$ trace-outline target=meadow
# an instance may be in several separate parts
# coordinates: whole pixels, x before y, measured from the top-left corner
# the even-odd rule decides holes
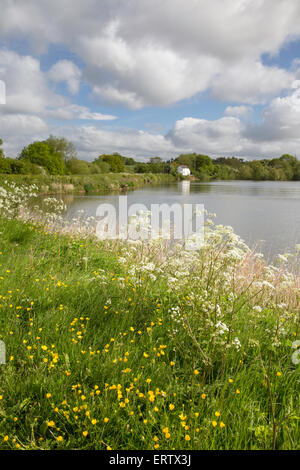
[[[105,450],[142,449],[300,449],[299,366],[297,347],[299,343],[299,252],[280,256],[277,264],[268,267],[259,253],[252,252],[230,227],[217,226],[207,216],[204,245],[200,251],[186,251],[179,244],[171,247],[160,240],[145,243],[121,241],[100,241],[85,230],[68,230],[60,225],[59,219],[32,212],[27,204],[38,188],[6,184],[0,191],[0,338],[6,345],[6,364],[0,365],[0,449],[101,449]]]

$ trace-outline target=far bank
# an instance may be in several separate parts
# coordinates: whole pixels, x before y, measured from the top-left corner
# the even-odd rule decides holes
[[[119,173],[107,173],[109,174],[81,175],[10,175],[0,174],[0,185],[4,185],[6,180],[8,182],[13,182],[19,185],[24,185],[35,184],[38,188],[39,194],[67,194],[100,193],[110,191],[124,191],[141,187],[147,185],[164,184],[174,182],[178,179],[174,176],[169,174],[153,174],[149,173],[145,174]]]

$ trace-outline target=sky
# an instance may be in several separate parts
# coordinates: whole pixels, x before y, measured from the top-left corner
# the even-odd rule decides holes
[[[100,154],[118,152],[145,162],[152,156],[159,156],[166,160],[187,152],[205,153],[213,157],[234,156],[249,159],[280,157],[284,152],[300,157],[300,0],[0,0],[0,89],[6,87],[6,104],[0,104],[0,136],[3,140],[5,155],[16,158],[23,147],[36,140],[43,140],[51,134],[65,137],[75,144],[80,158],[91,161]]]

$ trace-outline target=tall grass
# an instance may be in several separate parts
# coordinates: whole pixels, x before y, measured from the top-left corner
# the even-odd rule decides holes
[[[14,183],[19,186],[24,185],[28,186],[33,184],[38,188],[38,192],[42,194],[81,193],[93,193],[111,191],[118,191],[134,189],[149,184],[164,184],[176,181],[175,176],[168,174],[148,174],[116,173],[109,173],[105,174],[85,175],[31,175],[0,175],[0,184],[6,186],[7,182],[10,184]]]
[[[0,337],[7,347],[7,363],[0,366],[0,449],[294,449],[299,448],[299,366],[291,359],[299,332],[299,256],[282,257],[279,266],[267,266],[228,227],[216,226],[206,228],[205,245],[199,252],[187,252],[177,245],[171,248],[158,241],[148,243],[100,242],[92,237],[58,233],[53,224],[51,229],[33,218],[25,222],[19,219],[21,212],[16,209],[1,216],[0,263]]]

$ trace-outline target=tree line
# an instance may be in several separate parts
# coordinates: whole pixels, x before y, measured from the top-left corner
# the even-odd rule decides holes
[[[181,154],[177,158],[164,161],[159,157],[153,157],[147,162],[139,162],[132,158],[123,156],[118,153],[100,155],[92,163],[79,159],[74,145],[66,139],[50,135],[47,140],[34,142],[25,147],[17,158],[6,157],[1,147],[3,143],[0,138],[0,174],[31,174],[36,175],[40,174],[61,175],[85,175],[109,173],[120,173],[124,172],[131,173],[165,173],[177,175],[177,169],[179,165],[186,165],[190,168],[192,176],[202,181],[208,181],[217,179],[226,180],[236,179],[241,180],[271,180],[275,181],[282,180],[300,180],[300,161],[294,156],[285,154],[278,158],[273,158],[247,161],[241,158],[233,157],[221,157],[214,159],[206,155],[194,153]]]

